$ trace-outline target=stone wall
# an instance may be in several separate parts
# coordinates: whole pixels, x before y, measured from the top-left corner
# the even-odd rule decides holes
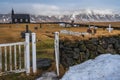
[[[68,66],[72,66],[74,65],[85,61],[89,59],[92,59],[101,54],[111,53],[114,54],[120,54],[120,35],[116,36],[106,37],[92,38],[88,40],[77,40],[73,41],[67,40],[60,40],[60,63],[66,68],[70,67]]]

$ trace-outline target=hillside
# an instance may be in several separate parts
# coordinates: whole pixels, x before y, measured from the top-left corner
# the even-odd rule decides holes
[[[114,22],[118,21],[116,22],[120,21],[120,18],[119,11],[105,10],[95,10],[83,9],[79,9],[81,10],[65,11],[70,14],[58,15],[50,15],[52,16],[44,15],[38,15],[30,14],[31,16],[31,22],[35,22],[33,23],[38,22],[64,22],[62,21],[66,22],[70,22],[73,18],[75,22]],[[0,23],[7,23],[11,22],[11,18],[10,14],[0,14]]]

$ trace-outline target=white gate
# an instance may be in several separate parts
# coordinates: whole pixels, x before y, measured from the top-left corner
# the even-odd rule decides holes
[[[55,52],[55,56],[56,66],[57,76],[61,75],[59,73],[59,32],[55,32],[55,38],[54,42]]]
[[[33,73],[36,73],[37,70],[36,65],[36,34],[34,33],[32,33],[32,59],[30,59],[30,42],[29,44],[30,40],[30,34],[28,33],[26,33],[25,38],[25,42],[10,43],[6,44],[0,44],[0,74],[4,74],[13,72],[14,73],[26,72],[28,75],[30,72],[30,60],[32,60],[32,67]]]

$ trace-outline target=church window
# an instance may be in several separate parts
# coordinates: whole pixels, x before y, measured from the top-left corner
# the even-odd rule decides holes
[[[20,22],[23,22],[23,19],[20,19]]]
[[[26,19],[26,22],[28,22],[28,19]]]
[[[15,19],[15,22],[17,22],[17,19]]]

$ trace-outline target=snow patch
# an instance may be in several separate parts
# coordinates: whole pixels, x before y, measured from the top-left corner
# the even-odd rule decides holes
[[[102,54],[104,55],[101,55],[97,57],[93,60],[89,60],[83,63],[69,68],[69,69],[65,74],[61,80],[120,80],[120,55]]]

